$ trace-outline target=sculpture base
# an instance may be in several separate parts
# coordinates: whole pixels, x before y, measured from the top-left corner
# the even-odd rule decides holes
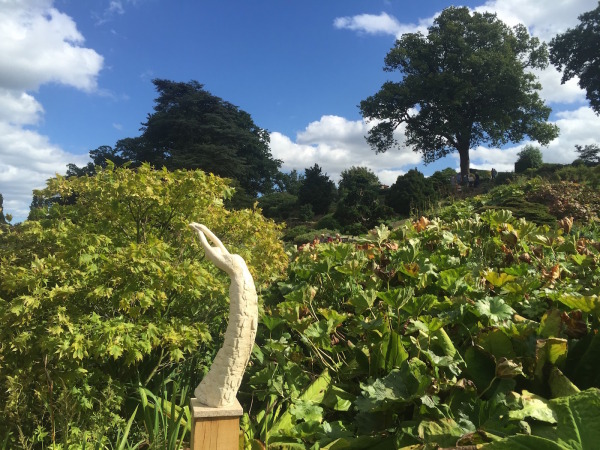
[[[243,410],[237,399],[233,405],[225,407],[216,408],[207,406],[199,402],[196,398],[192,398],[190,402],[190,409],[192,420],[190,450],[238,450],[240,447],[240,436],[239,419],[243,414]]]

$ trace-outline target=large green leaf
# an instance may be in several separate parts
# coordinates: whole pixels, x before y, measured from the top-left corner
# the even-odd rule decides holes
[[[359,411],[366,412],[384,411],[394,407],[394,405],[408,402],[423,395],[425,389],[430,383],[426,365],[420,360],[413,358],[414,359],[404,361],[399,370],[393,370],[388,375],[383,378],[378,379],[371,383],[365,383],[361,384],[362,395],[356,399],[356,405]]]
[[[554,411],[557,422],[557,426],[546,430],[550,431],[544,436],[556,442],[565,448],[576,450],[585,450],[598,448],[600,441],[600,390],[596,389],[591,389],[571,396],[558,398],[550,401],[549,404]]]
[[[564,447],[551,440],[535,436],[527,435],[515,435],[483,446],[480,450],[570,450],[570,447]]]
[[[326,392],[331,383],[331,377],[328,371],[326,369],[315,381],[308,386],[304,392],[300,395],[298,399],[293,401],[300,403],[305,407],[309,404],[317,405],[322,402]],[[291,408],[283,413],[275,423],[274,423],[269,431],[272,435],[283,434],[289,434],[293,425],[294,414],[292,413]],[[296,413],[298,410],[294,410]]]
[[[480,315],[488,317],[492,324],[500,323],[512,317],[514,310],[499,297],[489,297],[485,299],[477,301],[475,305],[476,312]]]

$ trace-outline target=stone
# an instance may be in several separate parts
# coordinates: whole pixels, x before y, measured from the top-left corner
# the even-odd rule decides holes
[[[223,345],[217,354],[207,374],[196,388],[194,392],[197,401],[209,407],[216,408],[223,408],[232,406],[237,402],[236,395],[240,385],[253,348],[258,322],[258,306],[256,290],[253,279],[243,258],[236,254],[230,254],[221,242],[206,226],[193,222],[189,226],[196,231],[207,257],[215,266],[228,274],[231,280],[229,292],[230,298],[229,318]],[[210,245],[209,240],[215,245]]]

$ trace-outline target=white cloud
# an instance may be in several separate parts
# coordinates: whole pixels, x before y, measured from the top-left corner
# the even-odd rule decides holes
[[[340,29],[347,29],[361,33],[372,34],[385,34],[399,37],[403,34],[408,33],[419,32],[426,33],[427,29],[433,22],[433,18],[429,18],[424,20],[420,20],[418,24],[402,24],[394,17],[383,12],[378,15],[370,14],[363,14],[350,17],[341,17],[334,19],[334,27]]]
[[[329,115],[321,117],[319,121],[312,122],[302,131],[297,134],[296,141],[292,141],[289,137],[277,132],[271,133],[270,149],[274,157],[283,160],[283,171],[295,169],[301,172],[317,163],[334,181],[338,181],[342,170],[355,166],[368,167],[376,173],[382,183],[391,184],[396,180],[397,176],[405,172],[404,168],[409,168],[420,162],[420,155],[405,146],[398,150],[394,149],[383,154],[375,154],[364,138],[371,125],[361,120],[351,121],[342,117]],[[398,141],[403,142],[403,133],[399,130],[396,135]]]
[[[597,0],[554,0],[550,6],[547,0],[489,0],[480,6],[473,9],[478,12],[489,12],[496,13],[501,20],[512,26],[523,23],[529,29],[530,33],[544,41],[548,42],[557,34],[579,24],[578,16],[587,11],[594,9],[597,5]],[[350,17],[342,17],[334,19],[334,26],[339,29],[347,29],[361,33],[374,34],[387,34],[399,37],[405,33],[420,31],[425,34],[435,18],[441,11],[428,18],[421,19],[416,23],[403,23],[395,17],[383,12],[379,15],[363,14]],[[551,65],[547,70],[535,72],[543,86],[542,95],[545,100],[550,103],[568,103],[585,102],[585,96],[583,92],[577,85],[577,78],[572,79],[564,85],[560,85],[560,75]]]
[[[30,127],[37,125],[43,114],[43,107],[30,93],[45,83],[57,83],[67,85],[90,93],[97,89],[97,78],[103,64],[103,57],[93,50],[83,47],[84,39],[71,18],[55,9],[51,0],[3,0],[0,6],[0,191],[4,198],[4,212],[12,214],[18,222],[26,217],[33,189],[43,187],[46,179],[58,172],[64,173],[68,162],[83,164],[88,157],[66,153]]]
[[[72,86],[89,92],[96,88],[97,75],[103,64],[103,58],[92,49],[81,47],[84,41],[73,20],[68,16],[53,8],[51,0],[5,0],[0,9],[0,87],[7,89],[29,90],[34,89],[45,83],[55,82]]]
[[[534,71],[542,85],[541,97],[557,111],[555,123],[560,127],[560,136],[545,147],[541,147],[545,162],[569,163],[576,158],[575,144],[583,145],[600,142],[600,117],[593,112],[586,104],[584,92],[578,86],[576,77],[563,85],[560,81],[561,75],[552,65],[546,69]],[[597,0],[554,0],[550,6],[547,0],[489,0],[473,10],[480,12],[492,12],[509,25],[524,24],[533,35],[548,43],[557,34],[575,26],[579,23],[578,16],[597,7]],[[352,30],[361,33],[398,35],[408,32],[421,31],[426,34],[426,27],[431,25],[439,12],[428,18],[420,19],[418,23],[403,23],[395,17],[385,13],[378,15],[363,14],[351,17],[338,18],[334,22],[335,28]],[[513,171],[518,152],[528,143],[521,144],[503,149],[488,148],[481,146],[470,151],[471,166],[475,168],[490,169],[494,167],[500,171]],[[453,153],[452,157],[456,159],[458,167],[458,154]]]
[[[9,90],[0,88],[0,123],[4,122],[19,125],[36,124],[43,112],[43,106],[32,96],[26,92]]]
[[[545,147],[540,147],[544,162],[568,164],[578,157],[574,145],[600,144],[600,117],[594,113],[590,107],[581,107],[575,110],[556,113],[557,119],[553,122],[560,127],[560,136]],[[514,171],[514,164],[518,157],[518,153],[527,143],[522,143],[518,145],[505,149],[489,148],[481,146],[470,151],[471,166],[475,168],[486,169],[493,167],[500,171]],[[458,154],[452,155],[458,162]],[[538,146],[537,142],[532,142],[533,145]]]
[[[511,26],[521,23],[527,26],[533,35],[545,41],[549,41],[557,34],[564,31],[568,28],[575,26],[578,22],[577,17],[583,13],[594,9],[597,5],[597,0],[554,0],[550,3],[546,0],[489,0],[482,6],[474,8],[479,12],[486,11],[496,13],[499,18]]]
[[[47,179],[52,177],[58,172],[64,173],[68,163],[74,163],[78,165],[85,165],[88,159],[87,155],[74,155],[66,152],[49,142],[48,138],[30,130],[0,122],[0,190],[4,198],[4,212],[12,214],[18,222],[27,217],[33,189],[43,188]]]

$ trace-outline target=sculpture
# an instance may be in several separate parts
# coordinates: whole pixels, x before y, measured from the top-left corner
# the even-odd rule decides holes
[[[243,258],[236,254],[230,254],[221,242],[206,226],[193,222],[189,226],[197,232],[207,257],[215,266],[228,274],[231,279],[229,293],[230,297],[229,318],[223,345],[219,350],[207,374],[196,388],[194,392],[196,398],[202,403],[208,406],[217,408],[232,405],[236,399],[236,395],[242,380],[244,372],[250,357],[256,334],[258,319],[258,311],[257,296],[253,279]],[[216,245],[211,247],[206,236]]]

